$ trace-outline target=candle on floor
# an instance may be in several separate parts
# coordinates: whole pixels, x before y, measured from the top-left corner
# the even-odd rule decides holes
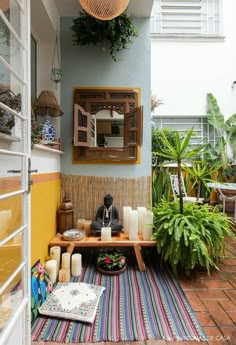
[[[82,265],[82,255],[78,253],[74,254],[73,253],[71,260],[71,267],[72,265],[71,272],[72,276],[79,276],[81,275]]]
[[[102,227],[101,232],[101,240],[104,241],[110,241],[112,240],[111,233],[111,227]]]
[[[143,236],[143,240],[151,240],[151,237],[153,233],[153,212],[149,211],[146,211],[144,214],[144,221]]]
[[[138,215],[138,233],[141,234],[143,233],[144,221],[144,212],[148,211],[147,210],[146,207],[137,207]]]
[[[60,260],[61,252],[61,248],[58,246],[54,246],[50,248],[50,257],[51,259],[55,259],[57,262],[57,274],[58,274],[60,266]]]
[[[62,268],[59,271],[59,282],[70,282],[70,269]]]
[[[129,206],[124,206],[123,209],[123,227],[124,233],[128,233],[129,225],[129,211],[133,209]]]
[[[45,268],[46,272],[47,272],[52,284],[52,285],[56,282],[57,278],[57,261],[53,259],[52,260],[48,260],[46,263]]]
[[[129,240],[135,241],[133,240],[138,240],[138,211],[136,210],[130,210],[129,213],[129,232],[128,230],[129,236]]]
[[[71,254],[66,252],[67,253],[63,253],[62,256],[62,262],[61,267],[65,269],[70,269],[70,262]]]

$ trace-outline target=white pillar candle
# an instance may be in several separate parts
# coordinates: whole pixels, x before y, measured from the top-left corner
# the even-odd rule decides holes
[[[144,212],[148,211],[147,210],[146,207],[137,207],[138,215],[138,233],[141,234],[143,233],[144,221]]]
[[[57,261],[53,259],[52,260],[48,260],[46,263],[45,268],[46,272],[47,272],[52,284],[52,285],[56,282],[57,278]]]
[[[71,260],[71,265],[72,267],[71,272],[72,276],[77,276],[81,275],[82,265],[82,255],[78,253],[74,254],[73,253]]]
[[[57,274],[58,274],[60,266],[60,260],[61,252],[61,248],[58,246],[54,246],[50,248],[50,257],[51,259],[55,259],[57,262]]]
[[[61,268],[59,271],[59,282],[70,282],[70,269],[66,268]]]
[[[129,211],[133,209],[129,206],[124,206],[123,209],[123,227],[124,233],[128,233],[129,225]]]
[[[146,211],[144,214],[144,221],[143,236],[143,240],[151,240],[151,237],[153,233],[153,212],[149,211]]]
[[[102,227],[101,230],[101,240],[104,241],[110,241],[112,240],[111,231],[111,227]]]
[[[63,253],[62,256],[62,262],[61,267],[65,269],[70,269],[70,262],[71,254],[66,252],[67,253]]]
[[[129,213],[129,240],[135,241],[133,240],[138,240],[138,211],[136,210],[130,210]]]

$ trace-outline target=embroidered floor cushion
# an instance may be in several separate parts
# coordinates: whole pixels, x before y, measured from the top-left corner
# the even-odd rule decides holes
[[[39,309],[39,312],[44,315],[81,321],[91,323],[94,321],[96,314],[100,298],[105,288],[101,286],[97,285],[79,282],[73,283],[58,283],[46,300]]]
[[[39,259],[31,269],[31,322],[33,322],[36,318],[38,314],[38,309],[46,299],[49,294],[52,290],[52,285],[49,277],[41,263]]]

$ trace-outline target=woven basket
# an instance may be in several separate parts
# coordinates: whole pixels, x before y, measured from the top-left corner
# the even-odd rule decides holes
[[[120,15],[127,8],[129,1],[130,0],[79,0],[82,7],[88,14],[98,19],[103,20],[110,20]]]

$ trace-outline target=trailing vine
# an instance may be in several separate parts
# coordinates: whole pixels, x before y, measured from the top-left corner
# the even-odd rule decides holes
[[[114,61],[117,61],[116,53],[128,48],[128,45],[133,42],[133,38],[138,36],[138,31],[133,22],[133,17],[125,14],[124,13],[117,17],[111,20],[105,21],[99,20],[91,16],[84,11],[82,11],[77,18],[73,20],[73,24],[71,28],[73,32],[73,41],[74,45],[84,46],[92,44],[96,45],[100,43],[109,42],[109,51]]]

